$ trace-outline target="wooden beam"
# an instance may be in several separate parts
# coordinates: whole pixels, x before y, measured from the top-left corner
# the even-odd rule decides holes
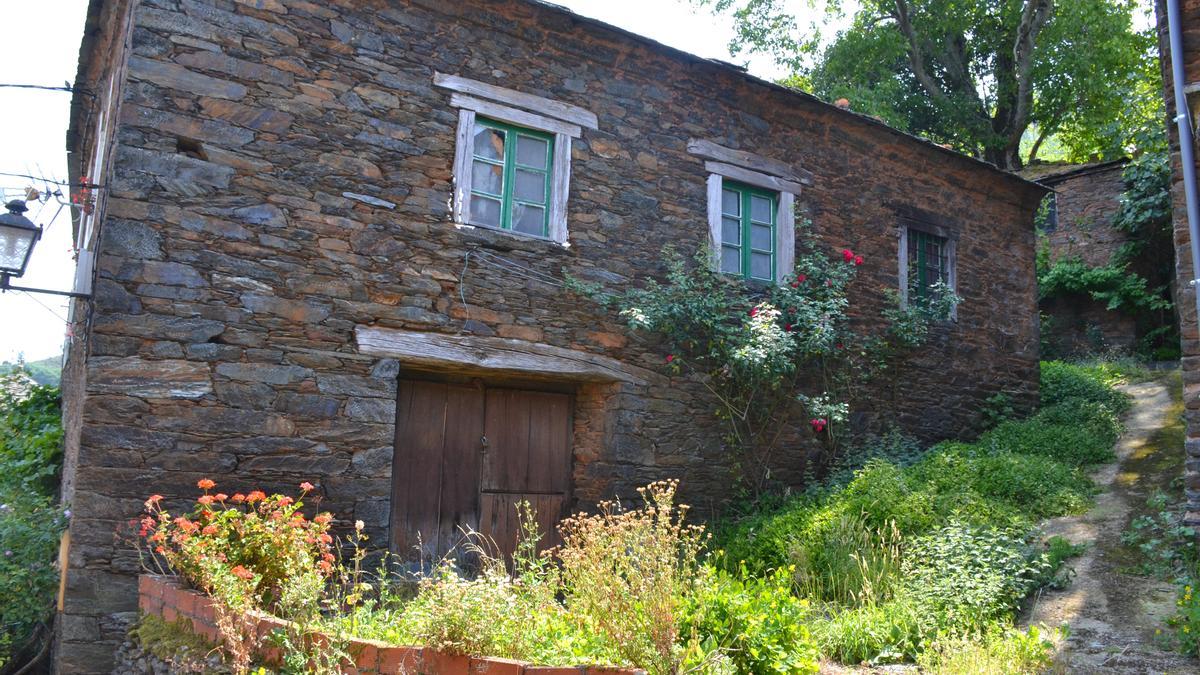
[[[806,185],[811,185],[813,178],[811,172],[784,162],[747,152],[728,148],[707,140],[694,138],[689,140],[687,148],[689,153],[713,160],[737,166]]]
[[[614,382],[618,381],[641,385],[662,377],[651,371],[600,355],[543,344],[513,339],[442,334],[360,325],[355,330],[359,353],[397,359],[402,363],[460,371],[491,371],[498,373],[533,375],[571,381]]]
[[[719,162],[707,161],[704,168],[711,174],[715,174],[757,187],[782,192],[787,192],[796,195],[800,194],[803,186],[799,183],[732,165]]]
[[[505,103],[529,110],[533,110],[579,126],[591,129],[598,129],[598,120],[596,115],[590,111],[577,106],[458,76],[435,72],[433,81],[436,86],[467,94]]]
[[[457,93],[451,95],[451,105],[456,108],[471,110],[483,116],[518,125],[557,134],[562,134],[572,137],[579,137],[582,131],[580,126],[564,122],[558,119],[544,116],[492,102]]]

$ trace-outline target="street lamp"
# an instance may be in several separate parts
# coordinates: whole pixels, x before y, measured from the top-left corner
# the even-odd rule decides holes
[[[76,298],[90,298],[90,294],[13,286],[10,282],[11,278],[20,278],[25,272],[35,244],[42,234],[42,229],[23,215],[28,209],[24,201],[18,199],[8,202],[5,206],[9,212],[0,216],[0,292],[11,290],[61,295]]]
[[[24,201],[15,199],[5,205],[8,212],[0,216],[0,273],[6,277],[21,277],[24,273],[35,243],[41,236],[41,229],[23,215],[28,209]]]

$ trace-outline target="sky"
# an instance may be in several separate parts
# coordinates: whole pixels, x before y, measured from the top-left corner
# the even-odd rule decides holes
[[[748,66],[752,73],[769,79],[781,75],[768,58],[733,58],[726,49],[734,31],[729,17],[716,17],[681,0],[554,0],[557,4],[701,56],[732,61]],[[0,129],[5,130],[0,157],[0,173],[21,174],[67,180],[65,138],[69,120],[70,93],[37,91],[0,87]],[[37,15],[50,20],[18,25],[0,40],[0,84],[25,84],[59,86],[74,80],[87,0],[40,0]],[[0,295],[0,361],[13,361],[19,353],[31,361],[61,354],[65,340],[67,301],[52,295],[9,292]],[[26,216],[45,229],[24,276],[12,282],[19,286],[70,290],[74,273],[74,261],[71,254],[71,210],[51,199],[47,204],[32,203]],[[0,174],[0,193],[5,201],[23,195],[26,187],[44,188],[43,182]],[[807,11],[807,0],[793,0],[798,11]]]

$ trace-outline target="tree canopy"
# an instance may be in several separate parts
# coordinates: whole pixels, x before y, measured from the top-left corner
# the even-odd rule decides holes
[[[1134,132],[1161,122],[1161,96],[1153,27],[1137,30],[1134,19],[1140,8],[1137,0],[863,0],[849,17],[849,27],[825,41],[819,29],[833,18],[844,17],[842,0],[825,0],[822,20],[802,27],[794,0],[694,0],[717,11],[729,11],[735,20],[734,50],[767,52],[793,73],[787,82],[830,100],[846,97],[856,111],[878,116],[893,126],[988,160],[1005,169],[1016,169],[1042,149],[1044,140],[1053,136],[1071,160],[1122,155]]]

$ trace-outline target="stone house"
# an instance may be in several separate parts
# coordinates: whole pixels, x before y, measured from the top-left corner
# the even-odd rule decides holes
[[[913,362],[900,400],[874,414],[929,439],[972,434],[982,400],[1004,390],[1024,409],[1036,402],[1038,349],[1033,220],[1043,187],[805,95],[540,2],[392,0],[91,0],[78,82],[90,93],[76,98],[70,142],[72,176],[101,184],[76,224],[81,264],[77,287],[95,296],[73,307],[74,334],[66,371],[66,498],[73,507],[56,663],[62,672],[103,672],[134,608],[137,555],[113,533],[156,491],[175,501],[195,495],[195,481],[208,476],[226,490],[292,490],[304,479],[316,484],[324,507],[345,521],[364,520],[374,541],[407,551],[419,532],[426,547],[444,548],[460,524],[504,537],[513,500],[528,497],[547,520],[664,477],[681,477],[686,500],[710,515],[730,495],[731,467],[701,385],[663,372],[663,352],[630,337],[619,318],[562,289],[563,272],[616,287],[662,272],[661,249],[715,247],[723,270],[766,284],[785,276],[796,252],[794,213],[811,219],[821,246],[851,247],[866,258],[854,290],[856,311],[874,317],[911,276],[952,282],[964,302]],[[798,485],[814,441],[803,429],[788,429],[775,478]]]
[[[1047,210],[1039,228],[1045,235],[1044,242],[1051,260],[1077,258],[1093,267],[1106,266],[1121,246],[1129,241],[1128,234],[1112,226],[1120,205],[1120,198],[1126,187],[1122,178],[1127,159],[1082,164],[1059,163],[1032,165],[1021,171],[1021,175],[1054,190],[1047,198]],[[1096,352],[1108,348],[1128,350],[1134,347],[1139,336],[1135,318],[1129,314],[1108,310],[1104,304],[1085,296],[1048,298],[1040,303],[1041,311],[1051,320],[1042,327],[1044,343],[1049,340],[1061,354]]]
[[[1193,282],[1197,279],[1191,251],[1192,241],[1189,228],[1179,130],[1174,122],[1177,115],[1190,116],[1192,129],[1196,129],[1197,115],[1200,107],[1200,0],[1179,0],[1180,16],[1179,26],[1183,47],[1179,59],[1182,63],[1186,109],[1180,111],[1176,105],[1172,63],[1176,56],[1170,48],[1167,0],[1155,0],[1160,61],[1168,123],[1172,178],[1171,184],[1173,240],[1175,248],[1175,305],[1179,323],[1185,423],[1185,450],[1184,485],[1186,505],[1185,523],[1200,527],[1200,326],[1197,321],[1196,287]]]

